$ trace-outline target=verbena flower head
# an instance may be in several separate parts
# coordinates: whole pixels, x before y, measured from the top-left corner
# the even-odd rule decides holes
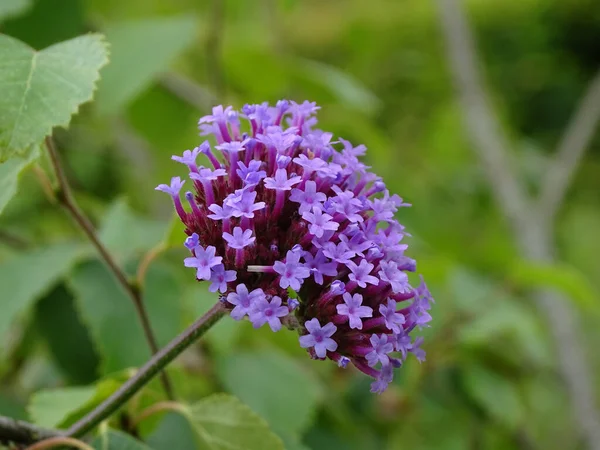
[[[416,271],[416,262],[404,254],[409,246],[402,241],[407,234],[394,217],[398,209],[409,205],[387,190],[383,181],[358,159],[366,153],[365,145],[354,146],[346,140],[332,141],[333,134],[314,129],[317,106],[309,101],[299,104],[283,100],[274,105],[245,105],[239,113],[231,107],[216,106],[211,115],[199,119],[201,134],[213,137],[215,146],[206,141],[195,149],[172,158],[186,165],[194,192],[184,194],[189,207],[185,209],[179,196],[183,181],[178,177],[156,188],[172,196],[178,214],[186,228],[185,247],[192,253],[183,264],[196,270],[196,279],[208,281],[211,292],[218,292],[235,320],[249,319],[255,328],[267,325],[275,332],[284,326],[299,329],[299,343],[314,359],[331,359],[341,367],[354,366],[374,379],[371,390],[380,394],[392,380],[394,369],[400,367],[411,352],[420,362],[425,358],[421,337],[413,338],[412,331],[428,325],[433,298],[424,283],[412,288],[407,273]]]

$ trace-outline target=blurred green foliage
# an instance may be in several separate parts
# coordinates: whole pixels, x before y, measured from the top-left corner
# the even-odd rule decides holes
[[[143,255],[165,242],[149,268],[143,288],[151,321],[162,346],[216,300],[182,268],[181,232],[170,226],[170,205],[152,188],[182,171],[169,157],[199,144],[196,122],[215,102],[236,105],[286,98],[320,103],[320,127],[369,148],[368,161],[394,191],[414,205],[399,217],[412,234],[411,251],[437,300],[432,328],[425,330],[427,363],[408,362],[386,394],[373,397],[363,376],[309,360],[292,332],[274,333],[225,319],[169,369],[180,397],[193,405],[189,423],[170,411],[140,429],[147,447],[117,429],[103,428],[98,440],[107,448],[195,449],[235,434],[204,420],[214,414],[264,423],[236,400],[218,413],[208,409],[214,392],[231,392],[264,418],[289,450],[510,449],[581,449],[549,334],[528,294],[531,287],[546,286],[564,292],[582,314],[586,349],[599,386],[600,312],[600,136],[595,136],[559,217],[557,236],[560,263],[544,268],[519,260],[509,230],[492,200],[490,187],[465,137],[447,67],[434,2],[419,0],[265,0],[252,1],[140,0],[1,0],[0,31],[39,50],[90,31],[106,32],[112,60],[103,70],[94,103],[83,106],[68,130],[54,133],[78,199],[101,230],[101,238],[133,276]],[[150,356],[132,305],[65,214],[46,195],[28,160],[14,159],[0,165],[0,413],[50,426],[65,425],[113,391],[124,370],[141,365]],[[490,93],[514,148],[519,172],[533,193],[577,101],[600,62],[600,6],[596,0],[472,0],[467,3]],[[109,424],[129,432],[126,424],[147,406],[163,399],[158,385],[152,384]],[[58,99],[47,107],[57,117],[73,108]],[[280,445],[276,439],[253,448],[269,449]],[[188,423],[208,433],[198,438]]]

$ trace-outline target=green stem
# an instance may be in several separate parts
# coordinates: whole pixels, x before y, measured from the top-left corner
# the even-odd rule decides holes
[[[69,428],[64,435],[72,437],[79,437],[87,433],[117,410],[171,362],[216,323],[225,313],[225,306],[219,301],[206,313],[151,358],[138,372],[107,399],[92,411]]]

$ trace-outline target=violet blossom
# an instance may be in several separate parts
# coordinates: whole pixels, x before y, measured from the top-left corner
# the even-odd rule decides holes
[[[410,205],[388,191],[385,184],[362,160],[367,148],[342,139],[334,140],[333,134],[315,128],[318,106],[310,102],[298,103],[282,100],[275,104],[245,105],[240,113],[231,107],[215,106],[211,115],[200,118],[199,129],[210,139],[172,159],[188,167],[192,188],[185,194],[186,208],[180,198],[184,180],[174,176],[169,185],[161,184],[156,189],[169,194],[187,235],[184,245],[190,253],[183,264],[195,270],[196,279],[210,282],[209,290],[218,294],[234,320],[248,319],[256,328],[268,324],[271,330],[278,331],[284,324],[300,333],[299,344],[315,358],[332,360],[341,367],[352,365],[374,379],[370,390],[380,393],[392,382],[394,373],[410,355],[424,362],[423,339],[413,334],[431,321],[432,296],[423,282],[414,288],[407,273],[416,271],[416,261],[405,254],[409,247],[405,240],[409,235],[395,217],[398,209]],[[209,168],[198,165],[197,159],[204,159]]]

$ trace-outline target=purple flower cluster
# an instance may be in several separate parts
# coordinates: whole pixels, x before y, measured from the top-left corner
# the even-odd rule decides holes
[[[172,159],[188,166],[192,189],[184,194],[189,207],[185,209],[179,196],[184,182],[178,177],[156,188],[171,195],[188,236],[184,244],[191,252],[184,265],[196,269],[196,279],[209,281],[212,293],[218,291],[236,321],[247,317],[256,329],[266,324],[275,332],[285,325],[300,330],[300,347],[306,348],[313,358],[335,360],[341,368],[349,363],[373,378],[372,392],[382,392],[392,380],[394,368],[400,367],[410,352],[421,362],[426,355],[420,347],[422,339],[409,336],[413,330],[427,325],[431,318],[428,312],[433,300],[424,283],[412,288],[406,272],[415,272],[416,262],[404,254],[408,246],[402,241],[407,234],[394,217],[400,207],[409,206],[396,195],[390,195],[382,180],[358,159],[367,152],[363,144],[356,147],[347,141],[332,142],[332,134],[314,129],[318,107],[310,102],[298,103],[281,100],[273,107],[267,104],[245,105],[240,112],[228,107],[216,106],[210,115],[199,119],[200,134],[213,136],[217,143],[212,147],[208,141]],[[200,154],[206,159],[207,168],[196,164]]]

